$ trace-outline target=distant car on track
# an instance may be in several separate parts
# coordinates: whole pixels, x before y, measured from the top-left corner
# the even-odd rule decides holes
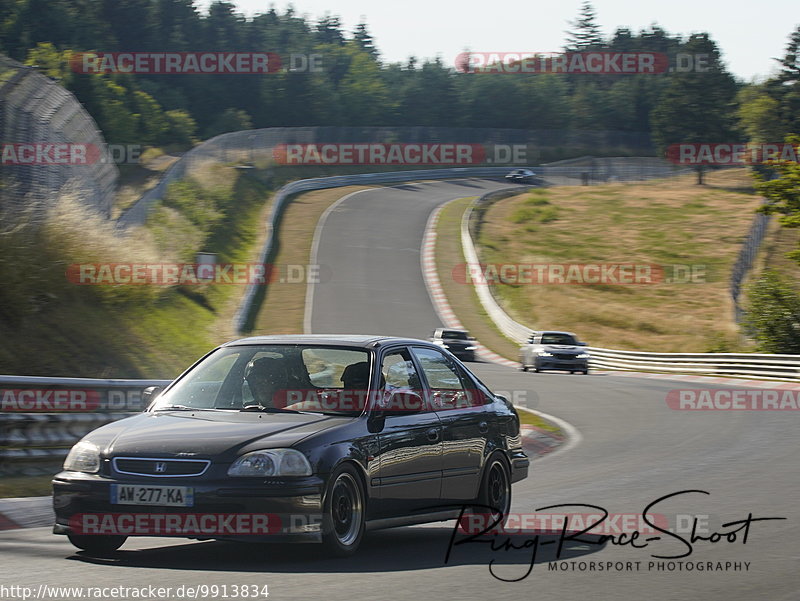
[[[520,355],[521,371],[527,371],[531,369],[536,372],[547,370],[562,370],[587,374],[588,368],[589,353],[585,350],[586,343],[578,341],[577,337],[572,332],[554,331],[539,331],[534,333],[520,349]]]
[[[367,530],[455,519],[464,506],[490,507],[507,515],[511,501],[511,484],[527,477],[529,461],[521,445],[519,416],[510,401],[492,392],[447,351],[427,341],[389,337],[300,335],[255,337],[230,342],[210,352],[158,394],[148,388],[149,407],[140,414],[107,424],[89,433],[70,450],[62,471],[53,478],[54,533],[67,535],[74,545],[90,553],[112,553],[130,536],[169,536],[204,540],[297,541],[322,543],[330,554],[342,556],[354,554]]]
[[[463,361],[475,361],[475,353],[477,346],[475,339],[469,335],[468,331],[464,330],[445,328],[437,328],[433,333],[429,340],[438,346],[445,348]]]
[[[542,182],[541,178],[536,173],[529,169],[516,169],[505,175],[505,180],[516,183],[524,183],[537,184]]]

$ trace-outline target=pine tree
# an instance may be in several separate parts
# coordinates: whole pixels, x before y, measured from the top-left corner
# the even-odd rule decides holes
[[[368,32],[366,23],[362,22],[356,26],[356,29],[353,35],[353,39],[362,50],[366,52],[375,59],[378,59],[379,53],[374,44],[374,41],[370,33]]]
[[[569,23],[573,29],[565,32],[568,37],[565,51],[572,52],[584,51],[601,47],[604,45],[600,29],[596,21],[596,13],[590,2],[587,0],[582,5],[578,18]]]

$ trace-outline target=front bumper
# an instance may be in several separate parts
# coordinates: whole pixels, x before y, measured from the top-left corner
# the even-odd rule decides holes
[[[56,518],[53,532],[57,534],[104,534],[134,536],[160,536],[205,539],[231,539],[257,541],[271,541],[320,542],[322,533],[322,494],[325,482],[316,476],[278,484],[262,478],[249,478],[218,480],[203,480],[199,478],[159,478],[157,483],[147,477],[124,480],[93,474],[62,472],[53,478],[53,504]],[[192,487],[194,495],[192,506],[184,507],[149,505],[111,504],[111,484]]]
[[[556,370],[584,371],[588,370],[588,359],[570,358],[559,358],[554,356],[548,357],[537,356],[535,360],[535,366],[539,369],[545,370],[549,369]]]

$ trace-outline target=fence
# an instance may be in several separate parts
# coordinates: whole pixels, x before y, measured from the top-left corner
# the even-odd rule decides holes
[[[740,304],[741,286],[757,255],[759,249],[767,232],[770,220],[769,215],[759,213],[754,216],[747,236],[740,251],[732,271],[730,285],[730,293],[734,306],[734,317],[737,322],[741,322],[744,312]]]
[[[177,181],[210,163],[223,163],[272,164],[272,150],[280,144],[345,143],[463,143],[487,145],[514,144],[527,145],[527,162],[538,162],[543,152],[567,156],[602,148],[609,153],[648,155],[656,153],[648,134],[636,132],[534,130],[491,128],[389,127],[290,127],[257,129],[226,133],[207,140],[189,151],[167,171],[156,187],[148,191],[120,217],[118,222],[124,226],[143,223],[152,204],[163,197],[170,183]],[[611,178],[624,172],[609,163],[599,162],[595,170],[597,182],[603,177]],[[574,178],[580,178],[585,166],[579,165],[567,173]]]
[[[88,164],[4,164],[1,168],[4,185],[0,191],[0,208],[12,210],[22,204],[43,208],[67,192],[73,193],[106,217],[110,215],[119,172],[108,156],[107,147],[95,123],[75,97],[55,81],[39,73],[34,69],[0,56],[0,139],[3,144],[80,144],[86,149],[96,149],[98,156]]]

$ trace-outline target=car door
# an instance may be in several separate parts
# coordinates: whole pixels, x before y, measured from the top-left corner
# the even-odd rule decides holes
[[[419,409],[394,405],[387,407],[378,419],[371,418],[377,432],[379,451],[377,477],[373,479],[373,485],[378,489],[380,513],[385,516],[401,515],[438,505],[440,497],[442,474],[442,429],[440,420],[436,412],[432,411],[422,386],[422,382],[408,348],[400,347],[385,351],[382,356],[379,389],[383,393],[377,397],[388,399],[393,391],[410,391],[421,395],[424,404]]]
[[[460,365],[438,349],[414,346],[412,350],[423,374],[431,405],[441,421],[443,432],[442,499],[449,501],[468,501],[476,498],[491,419],[486,411],[485,404],[487,400],[485,393],[476,387]]]

